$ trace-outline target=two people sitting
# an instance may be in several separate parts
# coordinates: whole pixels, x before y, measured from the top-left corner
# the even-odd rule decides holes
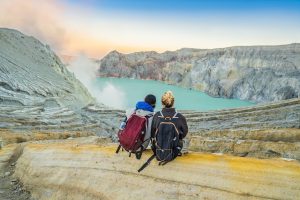
[[[185,117],[181,114],[176,112],[174,106],[175,98],[171,91],[166,91],[161,98],[162,107],[163,107],[161,111],[154,113],[154,109],[156,104],[156,98],[154,95],[150,94],[145,97],[144,101],[137,102],[135,110],[127,111],[125,120],[121,123],[120,130],[118,134],[120,144],[116,152],[117,154],[121,147],[128,151],[130,156],[133,152],[139,160],[142,153],[148,146],[151,139],[151,147],[156,157],[157,155],[157,160],[170,161],[177,156],[187,152],[189,138],[186,139],[188,128]],[[173,150],[168,151],[173,148]]]

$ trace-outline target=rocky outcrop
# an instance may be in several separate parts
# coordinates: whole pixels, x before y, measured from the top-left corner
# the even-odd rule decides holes
[[[190,131],[196,133],[194,132],[225,130],[252,130],[284,128],[293,128],[300,129],[300,98],[295,99],[287,100],[278,102],[262,104],[247,107],[230,109],[218,110],[205,112],[189,111],[181,111],[186,117],[189,124]]]
[[[62,132],[69,132],[70,136],[95,134],[110,135],[115,132],[121,111],[110,109],[101,104],[97,104],[85,87],[66,68],[55,54],[48,46],[43,44],[36,39],[25,35],[15,30],[0,28],[0,138],[2,135],[4,144],[15,142],[22,142],[37,139],[34,135],[37,131],[42,132],[44,138],[57,138],[61,133],[63,139],[67,135]],[[7,129],[14,132],[16,134],[7,134]],[[111,118],[117,119],[113,122]],[[46,135],[51,132],[50,136]]]
[[[274,103],[263,104],[255,106],[233,109],[205,112],[200,112],[182,111],[183,115],[186,117],[192,137],[190,146],[190,150],[196,151],[231,154],[239,156],[249,156],[262,158],[277,157],[282,157],[290,159],[296,159],[300,161],[300,98],[297,99],[287,100]]]
[[[142,195],[144,200],[161,199],[265,199],[294,199],[300,195],[300,166],[298,162],[277,159],[267,160],[262,160],[251,158],[243,158],[221,155],[193,153],[183,156],[163,166],[159,166],[154,159],[149,166],[140,173],[136,171],[151,154],[147,151],[139,161],[134,158],[128,158],[128,154],[123,152],[115,154],[116,145],[106,145],[108,141],[100,138],[90,137],[70,140],[37,142],[26,144],[17,162],[15,170],[14,177],[22,181],[25,189],[29,191],[34,199],[117,199],[136,199]]]
[[[64,66],[48,45],[44,45],[36,39],[25,35],[15,30],[6,29],[0,28],[0,101],[1,105],[10,105],[23,106],[40,105],[46,107],[62,106],[75,107],[82,107],[94,101],[93,99],[86,89]]]
[[[12,143],[19,143],[34,140],[65,139],[71,137],[79,137],[91,135],[100,135],[115,138],[115,134],[120,121],[124,117],[123,111],[119,110],[108,109],[108,108],[95,105],[89,105],[78,110],[72,110],[66,107],[45,108],[41,106],[1,106],[0,123],[0,138],[2,138],[5,145]]]
[[[141,52],[129,54],[123,54],[116,51],[111,52],[101,60],[99,71],[99,75],[105,77],[109,76],[116,77],[128,77],[132,78],[162,80],[169,83],[203,91],[213,96],[232,98],[236,98],[258,102],[267,102],[295,98],[300,96],[300,44],[288,44],[290,45],[272,46],[233,47],[216,49],[181,49],[173,52],[169,51],[160,54],[155,52]]]
[[[192,137],[190,145],[190,150],[204,152],[232,154],[232,155],[264,158],[277,157],[300,160],[300,99],[277,102],[270,104],[241,108],[206,112],[184,111],[179,111],[186,117],[189,127],[189,133]],[[66,108],[48,109],[44,109],[41,107],[2,107],[1,111],[0,120],[3,126],[0,130],[0,138],[2,137],[5,144],[24,142],[34,140],[59,139],[65,139],[71,137],[79,137],[97,134],[111,138],[116,142],[117,125],[125,115],[124,111],[97,107],[93,105],[82,108],[80,114]]]

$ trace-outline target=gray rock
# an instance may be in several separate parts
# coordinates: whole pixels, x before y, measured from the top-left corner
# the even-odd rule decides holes
[[[288,44],[290,45],[270,46],[234,47],[214,49],[181,49],[173,52],[169,51],[160,54],[155,52],[141,52],[129,54],[124,54],[114,51],[105,56],[100,62],[99,75],[105,77],[109,76],[161,80],[173,84],[202,91],[214,96],[230,98],[236,98],[258,102],[265,102],[281,100],[300,97],[300,44]]]
[[[186,117],[189,128],[189,133],[193,136],[191,141],[190,150],[195,151],[201,151],[217,153],[226,153],[241,156],[250,156],[262,158],[277,157],[282,157],[300,160],[300,98],[262,104],[250,107],[231,109],[204,112],[184,111],[180,112]]]
[[[1,28],[0,31],[0,105],[7,105],[25,106],[36,105],[42,105],[46,107],[57,107],[61,106],[74,107],[82,107],[94,101],[93,99],[86,89],[65,67],[60,60],[48,46],[43,44],[33,37],[26,36],[18,31]]]
[[[9,172],[6,172],[5,171],[4,176],[8,176],[12,173]]]
[[[0,128],[28,132],[33,130],[58,132],[73,131],[76,137],[76,131],[82,131],[79,133],[85,133],[102,134],[104,129],[108,134],[114,134],[115,130],[105,128],[107,127],[117,127],[118,119],[123,115],[117,110],[109,109],[101,104],[97,104],[88,91],[78,79],[71,73],[67,69],[51,49],[33,37],[27,36],[15,30],[0,28]],[[18,137],[16,142],[23,142],[34,139],[24,134],[24,137]],[[111,117],[117,119],[112,122]],[[67,135],[63,137],[71,137]],[[46,133],[45,138],[48,138]]]

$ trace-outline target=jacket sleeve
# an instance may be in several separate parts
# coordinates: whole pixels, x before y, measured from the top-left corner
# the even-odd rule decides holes
[[[182,114],[180,117],[180,130],[182,134],[182,138],[181,139],[185,138],[188,132],[188,127],[186,119]]]

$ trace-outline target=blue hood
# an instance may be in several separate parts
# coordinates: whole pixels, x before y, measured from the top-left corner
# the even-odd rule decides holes
[[[147,103],[143,101],[139,101],[141,102],[137,102],[136,107],[137,110],[140,109],[147,111],[153,112],[154,110],[152,106]]]

